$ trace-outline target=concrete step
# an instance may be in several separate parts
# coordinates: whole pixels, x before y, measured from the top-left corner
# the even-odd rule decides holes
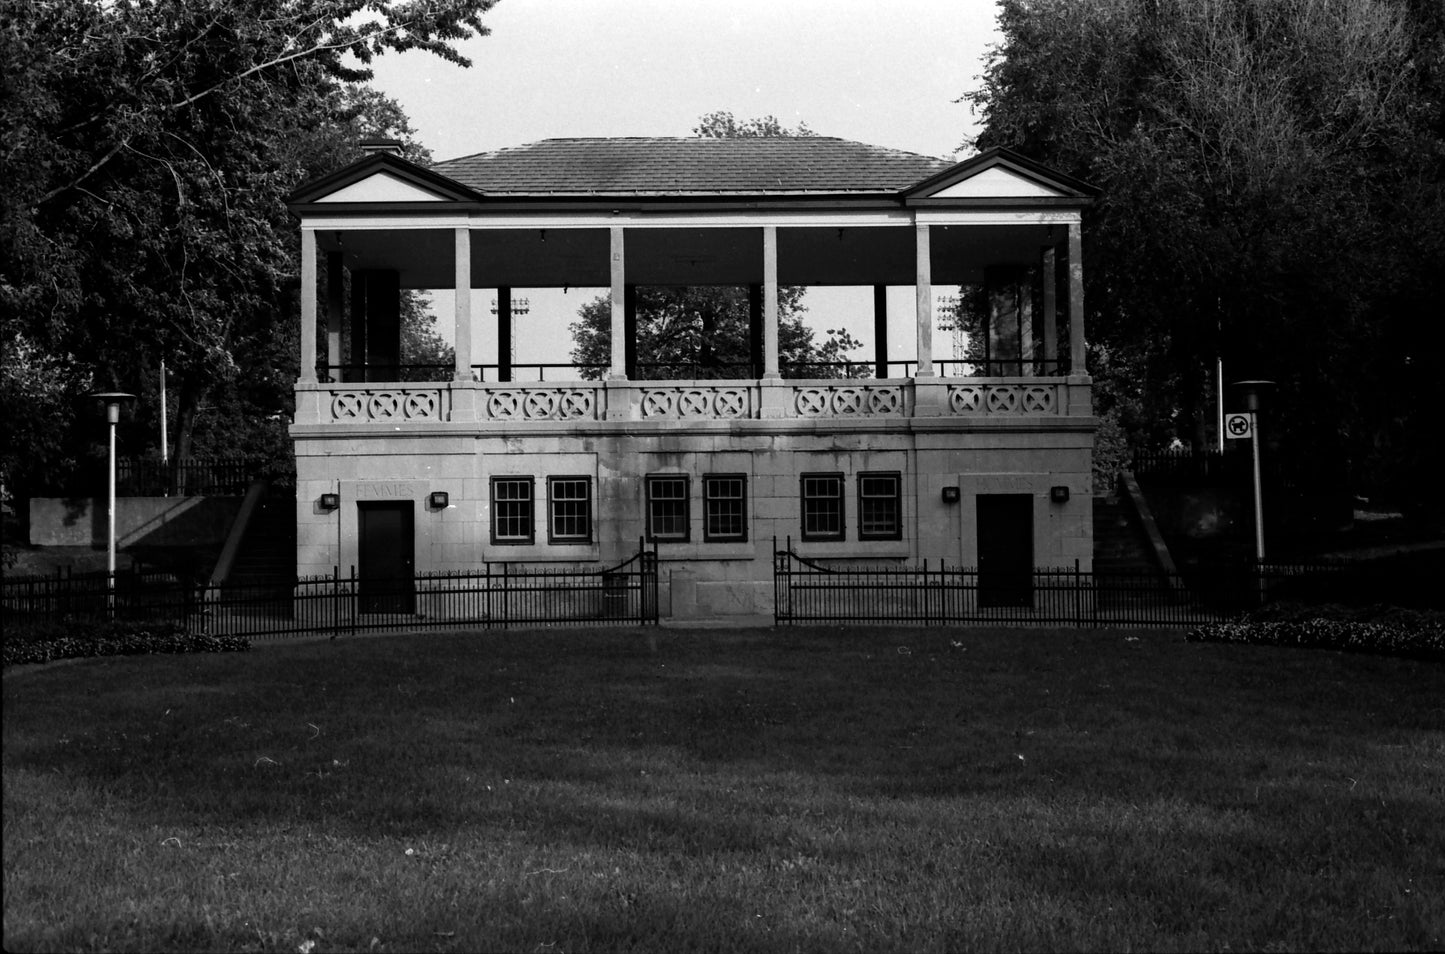
[[[253,589],[260,587],[273,587],[279,590],[289,590],[295,576],[295,499],[289,497],[277,496],[264,499],[248,526],[227,584],[231,587]]]
[[[1093,504],[1094,526],[1094,566],[1096,570],[1126,570],[1148,572],[1155,570],[1152,552],[1147,536],[1126,501],[1116,497],[1095,497]]]

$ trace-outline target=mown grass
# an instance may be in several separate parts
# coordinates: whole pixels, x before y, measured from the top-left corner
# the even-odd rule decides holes
[[[262,648],[247,654],[105,659],[10,675],[4,685],[4,943],[7,950],[661,950],[1264,949],[1281,950],[1440,949],[1445,929],[1445,670],[1438,663],[1334,653],[1185,643],[1178,634],[824,630],[662,634],[654,652],[645,634],[568,632],[392,637]]]

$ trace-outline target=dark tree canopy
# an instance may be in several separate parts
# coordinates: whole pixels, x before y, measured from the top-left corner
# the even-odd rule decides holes
[[[985,120],[978,146],[1007,145],[1101,187],[1104,196],[1085,217],[1086,305],[1096,396],[1104,410],[1120,415],[1138,442],[1206,442],[1212,425],[1211,374],[1218,354],[1228,379],[1277,379],[1275,436],[1286,455],[1300,462],[1350,462],[1359,483],[1397,487],[1427,459],[1440,463],[1431,379],[1445,356],[1437,313],[1445,294],[1445,26],[1445,9],[1435,0],[1001,0],[1001,36],[980,89],[968,96]]]
[[[130,449],[156,430],[155,385],[159,363],[165,360],[179,402],[178,451],[205,440],[207,421],[256,425],[215,430],[218,446],[274,451],[289,413],[295,355],[298,232],[282,201],[297,184],[349,160],[358,134],[410,135],[397,105],[356,84],[370,76],[365,64],[382,52],[421,49],[462,64],[453,43],[485,31],[479,19],[495,0],[375,3],[364,0],[298,0],[283,5],[254,0],[0,0],[0,127],[6,131],[0,164],[0,334],[6,351],[1,396],[10,419],[0,477],[19,492],[55,480],[83,451],[92,427],[81,395],[90,388],[135,391],[145,397],[121,438]]]

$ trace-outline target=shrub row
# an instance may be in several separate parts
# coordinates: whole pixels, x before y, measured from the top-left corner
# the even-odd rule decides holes
[[[1434,620],[1405,625],[1356,619],[1317,618],[1274,620],[1243,619],[1200,626],[1186,633],[1187,641],[1245,643],[1260,645],[1306,647],[1390,654],[1420,655],[1430,657],[1445,656],[1445,624]]]
[[[179,622],[160,622],[79,622],[26,627],[6,637],[3,647],[3,666],[48,662],[57,659],[157,653],[187,653],[245,651],[250,648],[249,640],[242,637],[189,634]]]

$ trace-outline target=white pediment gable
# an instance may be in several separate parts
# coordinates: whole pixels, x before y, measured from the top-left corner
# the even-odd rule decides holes
[[[930,194],[930,198],[1011,198],[1034,197],[1059,197],[1067,194],[999,166],[995,166],[983,170],[962,180]]]
[[[313,201],[320,203],[387,202],[443,201],[443,197],[384,171],[379,171]]]

